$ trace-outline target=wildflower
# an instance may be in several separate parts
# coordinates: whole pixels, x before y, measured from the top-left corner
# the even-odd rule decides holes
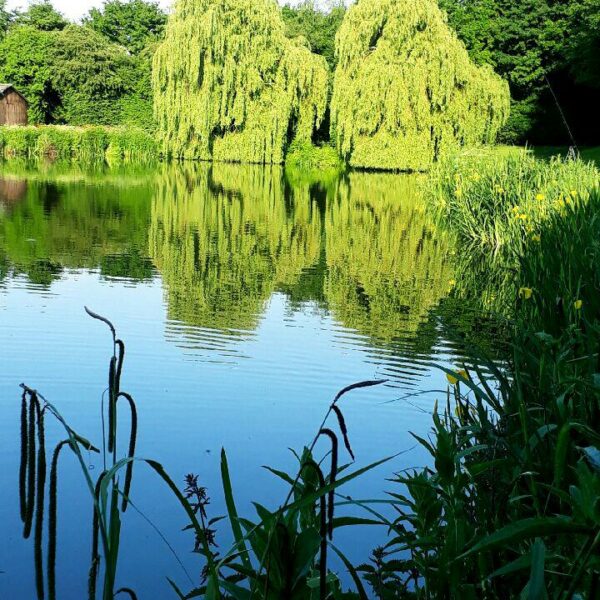
[[[580,299],[579,299],[574,302],[574,306],[576,310],[581,310],[581,309],[583,305],[583,301]]]
[[[456,188],[455,193],[455,194],[457,197],[461,197],[463,194],[462,189],[460,188]]]
[[[459,377],[462,377],[464,379],[469,379],[468,374],[466,370],[462,369],[457,371],[456,371],[455,375],[453,375],[449,373],[446,374],[446,377],[450,385],[456,385],[459,381]]]
[[[518,213],[520,209],[521,208],[517,205],[515,205],[512,209],[512,210],[514,213]]]
[[[448,283],[452,287],[456,285],[456,280],[452,279],[450,279]]]
[[[541,238],[539,234],[533,234],[531,237],[531,239],[532,241],[537,243],[541,242]]]
[[[525,300],[529,300],[532,297],[533,291],[531,288],[525,287],[521,287],[519,290],[519,297]]]
[[[495,189],[498,194],[504,194],[505,190],[500,186],[496,186]]]
[[[571,190],[570,193],[570,195],[574,197],[577,196],[577,191],[575,190]]]
[[[540,201],[544,201],[546,198],[545,194],[539,193],[536,196],[536,200]]]

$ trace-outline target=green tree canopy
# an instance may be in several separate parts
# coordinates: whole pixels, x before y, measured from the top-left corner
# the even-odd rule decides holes
[[[286,26],[286,34],[291,38],[302,36],[308,40],[311,50],[316,54],[324,56],[332,69],[335,65],[335,36],[343,20],[346,10],[344,3],[340,1],[331,5],[328,10],[324,10],[313,0],[305,0],[296,6],[286,4],[282,8],[282,16]]]
[[[154,59],[153,81],[155,94],[155,113],[166,153],[179,157],[263,163],[279,163],[283,161],[287,145],[294,139],[309,140],[325,114],[328,86],[328,69],[324,58],[313,55],[301,41],[287,39],[280,11],[274,0],[179,0],[167,26],[165,41],[159,46]]]
[[[69,24],[63,15],[54,8],[50,0],[32,0],[25,12],[18,14],[14,24],[21,25],[27,25],[43,31],[63,30]]]
[[[150,99],[141,97],[138,59],[129,56],[125,49],[110,42],[102,36],[89,28],[72,24],[61,30],[42,30],[26,25],[13,27],[0,45],[0,80],[12,82],[30,101],[30,120],[35,123],[104,124],[108,125],[123,123],[126,102],[133,97],[145,102],[145,118],[147,122],[151,106]],[[149,70],[149,61],[146,57],[146,69]]]
[[[556,104],[556,95],[576,137],[596,143],[600,132],[597,116],[597,105],[600,100],[600,82],[600,0],[524,0],[517,2],[509,0],[439,0],[441,7],[448,13],[449,21],[467,47],[473,60],[490,64],[509,82],[513,101],[510,118],[502,133],[503,139],[510,142],[537,141],[543,143],[571,143]],[[554,95],[549,88],[549,84],[553,86]]]
[[[332,134],[342,156],[354,167],[419,170],[428,168],[432,161],[453,147],[494,141],[498,131],[509,114],[509,87],[487,66],[478,68],[469,58],[466,49],[447,24],[443,14],[434,0],[362,0],[349,9],[337,36],[337,63],[331,107]]]
[[[160,7],[157,2],[141,0],[106,0],[102,8],[93,8],[83,22],[113,42],[125,47],[133,54],[138,54],[148,45],[158,40],[162,37],[167,18],[165,13]]]

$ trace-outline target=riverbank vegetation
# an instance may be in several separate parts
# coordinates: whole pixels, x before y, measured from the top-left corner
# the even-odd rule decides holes
[[[145,162],[158,160],[159,156],[158,146],[152,137],[142,129],[115,127],[89,127],[49,126],[0,126],[0,153],[4,158],[47,159],[57,160],[74,159],[81,161],[136,162]]]

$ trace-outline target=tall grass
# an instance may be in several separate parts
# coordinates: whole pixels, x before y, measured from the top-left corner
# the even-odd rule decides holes
[[[146,162],[159,159],[158,146],[152,137],[145,131],[133,128],[50,126],[29,126],[25,127],[7,126],[0,126],[0,154],[6,158],[29,158],[74,159],[86,161],[139,162]]]
[[[430,192],[439,211],[442,222],[456,233],[461,243],[474,243],[485,248],[489,252],[508,251],[514,256],[519,256],[528,240],[536,240],[549,217],[587,199],[591,190],[597,189],[600,184],[600,172],[592,163],[555,157],[548,161],[537,160],[529,151],[512,152],[499,155],[493,151],[481,151],[462,154],[442,161],[434,170]]]

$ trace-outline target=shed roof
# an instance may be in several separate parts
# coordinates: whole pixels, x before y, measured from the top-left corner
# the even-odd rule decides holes
[[[13,91],[19,95],[26,103],[28,103],[27,99],[11,84],[0,83],[0,99],[4,97],[9,91]]]

